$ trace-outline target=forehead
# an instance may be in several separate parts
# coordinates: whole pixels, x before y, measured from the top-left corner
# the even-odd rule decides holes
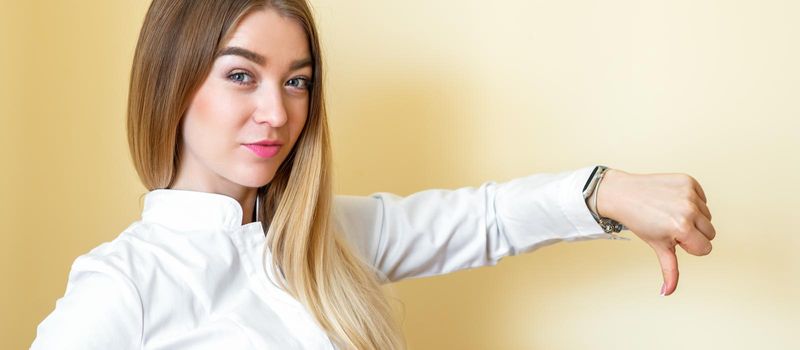
[[[273,9],[259,9],[246,14],[235,27],[222,47],[228,47],[232,46],[244,48],[266,57],[268,61],[273,60],[285,62],[309,57],[308,39],[302,26],[297,20],[281,15]]]

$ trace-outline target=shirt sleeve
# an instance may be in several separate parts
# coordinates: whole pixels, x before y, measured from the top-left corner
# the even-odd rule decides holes
[[[536,174],[501,183],[490,181],[475,187],[466,187],[453,190],[437,189],[426,190],[403,197],[384,192],[374,193],[368,196],[335,196],[334,211],[343,233],[360,254],[375,268],[384,283],[410,278],[438,275],[469,268],[496,265],[502,258],[532,251],[540,247],[563,241],[576,241],[592,239],[614,239],[619,237],[604,232],[602,228],[593,218],[582,195],[582,189],[595,166],[590,166],[571,171]]]
[[[143,319],[141,299],[132,282],[122,274],[110,268],[85,267],[98,264],[84,264],[84,259],[78,258],[73,266],[69,276],[65,295],[56,302],[56,308],[37,326],[37,335],[30,349],[141,349]]]

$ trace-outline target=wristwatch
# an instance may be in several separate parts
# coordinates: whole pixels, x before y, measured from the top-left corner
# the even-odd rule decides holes
[[[601,165],[595,167],[590,177],[584,186],[583,191],[583,195],[587,205],[588,206],[593,217],[603,229],[607,233],[617,233],[623,230],[628,230],[625,226],[618,222],[610,218],[600,217],[597,211],[597,197],[596,192],[602,179],[608,168],[608,167]],[[595,197],[591,201],[590,197]]]

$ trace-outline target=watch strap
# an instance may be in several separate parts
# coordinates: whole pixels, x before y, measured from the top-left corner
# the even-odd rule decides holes
[[[602,165],[598,165],[593,170],[583,189],[583,195],[591,214],[596,221],[606,233],[617,233],[628,228],[624,226],[624,225],[612,219],[603,217],[600,216],[597,210],[597,189],[598,189],[603,177],[609,168]]]

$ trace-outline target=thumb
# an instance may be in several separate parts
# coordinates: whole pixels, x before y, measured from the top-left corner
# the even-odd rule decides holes
[[[662,247],[656,248],[656,251],[662,271],[663,277],[663,284],[661,293],[662,297],[670,295],[676,290],[679,274],[677,263],[677,259],[674,246],[671,247],[667,248]]]

